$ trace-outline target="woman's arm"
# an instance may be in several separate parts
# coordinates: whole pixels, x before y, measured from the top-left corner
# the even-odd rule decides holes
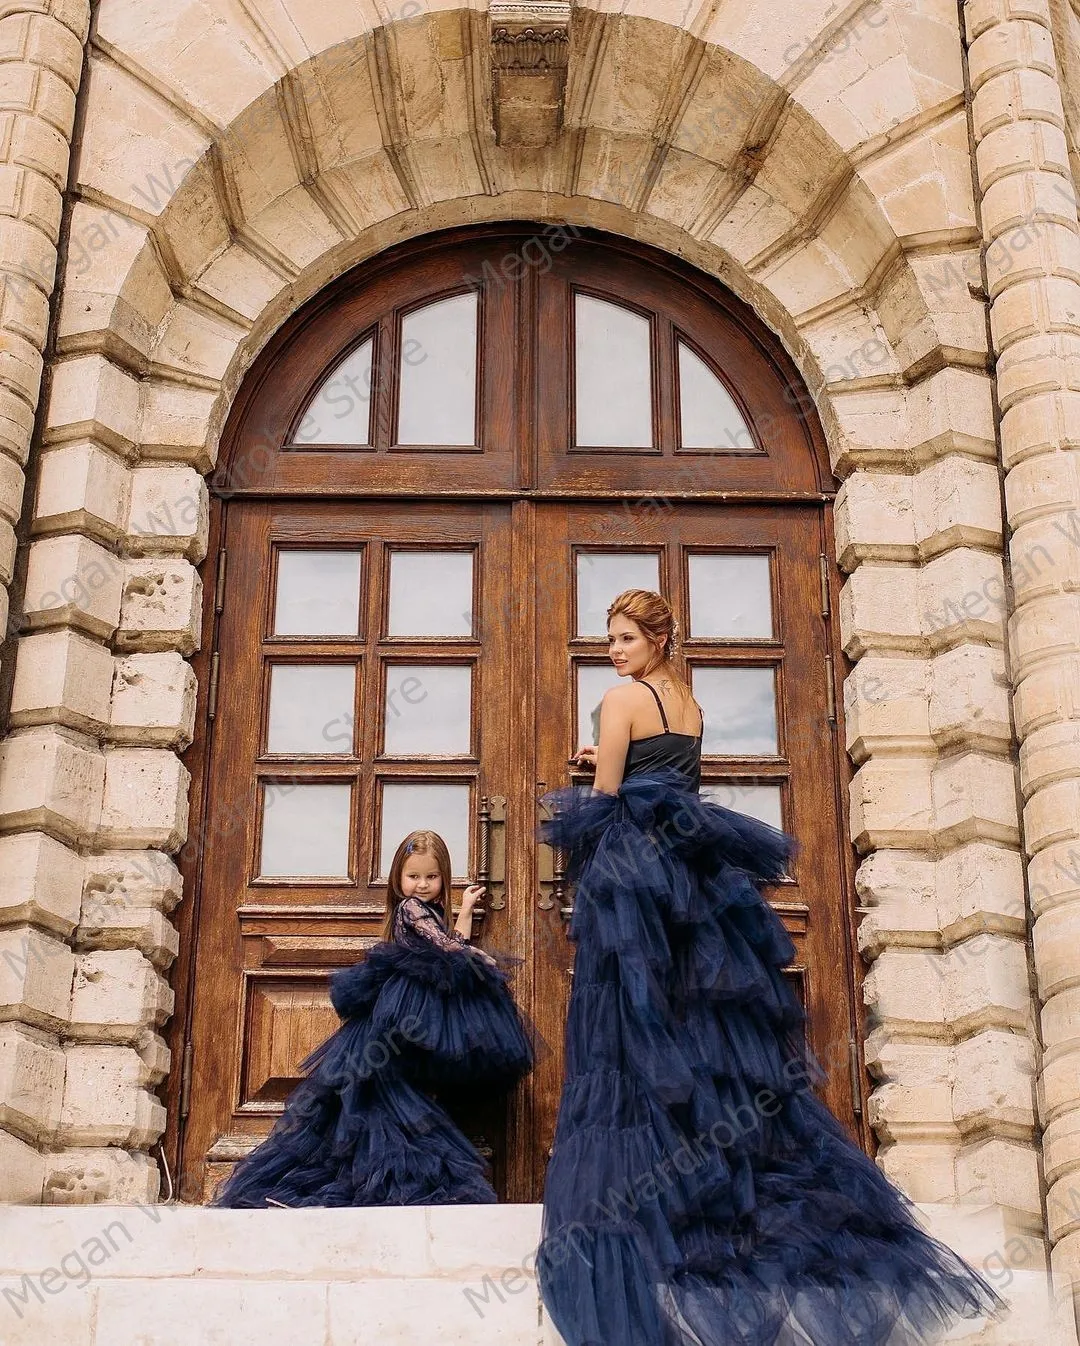
[[[599,742],[597,749],[594,785],[597,790],[612,794],[616,793],[622,783],[626,757],[631,737],[632,717],[630,687],[619,686],[611,689],[605,694],[601,702]]]

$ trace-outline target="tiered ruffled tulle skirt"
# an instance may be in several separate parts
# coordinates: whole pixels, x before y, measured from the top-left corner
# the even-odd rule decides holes
[[[471,954],[383,943],[374,947],[362,962],[331,977],[331,999],[343,1025],[303,1063],[304,1075],[266,1141],[239,1163],[215,1198],[215,1206],[248,1207],[280,1204],[292,1207],[495,1203],[480,1154],[431,1093],[443,1088],[474,1088],[487,1094],[507,1089],[532,1067],[534,1045],[509,992],[505,972]]]
[[[545,1305],[569,1346],[901,1346],[932,1340],[954,1320],[1003,1309],[992,1288],[954,1253],[922,1232],[909,1202],[853,1143],[812,1090],[820,1071],[805,1052],[802,1010],[781,972],[795,952],[783,925],[756,886],[782,876],[791,839],[760,822],[705,802],[672,775],[629,778],[615,797],[588,790],[559,791],[545,839],[568,849],[576,893],[570,933],[578,946],[566,1034],[566,1066],[552,1158],[548,1167],[538,1271]]]

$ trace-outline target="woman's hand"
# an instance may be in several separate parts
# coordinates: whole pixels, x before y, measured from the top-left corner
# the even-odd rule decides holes
[[[591,745],[586,745],[579,748],[570,760],[580,766],[588,766],[595,769],[597,762],[598,747]]]

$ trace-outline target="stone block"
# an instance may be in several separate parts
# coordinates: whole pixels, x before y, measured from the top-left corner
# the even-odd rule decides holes
[[[1026,936],[1026,920],[1023,877],[1023,860],[1018,850],[977,841],[962,845],[942,857],[935,866],[937,905],[944,938],[950,944],[981,931],[998,931],[1023,940]]]
[[[919,614],[922,632],[933,649],[941,649],[966,641],[999,645],[1003,643],[1006,597],[1001,558],[993,554],[968,548],[956,548],[932,560],[919,571]]]
[[[227,375],[239,345],[246,335],[246,329],[207,310],[188,303],[181,302],[174,305],[166,319],[153,351],[154,365],[168,370],[178,378],[213,379],[221,380]]]
[[[1070,775],[1080,762],[1080,722],[1070,721],[1060,724],[1046,724],[1032,731],[1020,748],[1020,774],[1025,793],[1031,794],[1045,786]]]
[[[145,746],[149,744],[185,749],[192,741],[197,687],[194,672],[189,664],[177,653],[134,654],[116,662],[113,688],[110,741]]]
[[[903,1139],[884,1146],[878,1152],[877,1163],[891,1181],[901,1188],[910,1199],[921,1202],[946,1202],[955,1200],[957,1183],[955,1170],[957,1150],[956,1142],[939,1142],[914,1140],[905,1135]]]
[[[946,1018],[957,1035],[973,1034],[984,1028],[1012,1029],[1021,1035],[1028,1032],[1033,1021],[1025,944],[1020,940],[997,934],[979,934],[953,947],[941,957],[938,967],[942,980]]]
[[[1042,1207],[1038,1152],[1035,1145],[1000,1137],[995,1137],[962,1147],[956,1162],[958,1194],[962,1202],[974,1204],[998,1204],[1041,1223]]]
[[[1034,1045],[1027,1035],[990,1029],[958,1042],[955,1048],[956,1077],[953,1092],[954,1116],[963,1133],[981,1136],[1005,1133],[1014,1137],[1029,1131],[1033,1145],[1036,1126],[1033,1101],[1033,1082],[1035,1074]],[[1038,1208],[1039,1191],[1037,1180],[1033,1194]]]
[[[132,1325],[154,1321],[154,1346],[196,1346],[197,1342],[227,1341],[230,1346],[298,1346],[298,1342],[351,1341],[393,1340],[372,1323],[363,1336],[329,1336],[326,1325],[327,1285],[319,1282],[282,1282],[271,1280],[199,1280],[198,1285],[198,1314],[193,1318],[191,1306],[191,1280],[181,1277],[163,1280],[141,1279],[108,1281],[99,1286],[96,1329],[99,1346],[130,1340]],[[441,1286],[445,1299],[461,1296],[456,1287]],[[375,1281],[380,1295],[393,1282]],[[431,1318],[424,1339],[430,1337]]]
[[[68,1148],[45,1156],[44,1204],[70,1206],[114,1202],[120,1205],[158,1201],[160,1176],[157,1164],[145,1153],[133,1153],[113,1147]],[[169,1270],[165,1257],[161,1258],[162,1272]]]
[[[1002,417],[1002,454],[1005,467],[1010,469],[1020,462],[1061,449],[1072,450],[1080,447],[1080,392],[1064,388],[1051,388],[1036,393],[1010,407]]]
[[[65,1047],[67,1070],[60,1129],[60,1141],[67,1146],[114,1146],[132,1148],[149,1147],[161,1136],[165,1125],[165,1109],[147,1089],[147,1070],[138,1053],[126,1045],[80,1045]]]
[[[77,441],[50,449],[42,455],[33,530],[38,534],[79,531],[109,546],[115,544],[123,535],[129,502],[131,473],[126,464],[113,454],[91,441]]]
[[[173,1010],[173,993],[148,960],[136,949],[81,953],[76,956],[71,1005],[71,1022],[66,1034],[67,1038],[87,1041],[124,1043],[140,1047],[147,1030],[161,1026]]]
[[[258,1211],[202,1210],[194,1230],[196,1263],[201,1274],[217,1279],[270,1278],[286,1281],[302,1278],[324,1280],[353,1278],[358,1274],[385,1282],[388,1277],[423,1277],[435,1274],[427,1223],[431,1208],[397,1207],[306,1210],[296,1211],[296,1224],[271,1223],[261,1219]],[[468,1208],[458,1206],[457,1215],[463,1219],[459,1240],[463,1256],[477,1246],[470,1241],[474,1223],[468,1220]],[[506,1226],[502,1218],[493,1221],[505,1248]]]
[[[534,1278],[514,1263],[491,1269],[490,1280],[479,1278],[473,1282],[432,1279],[425,1280],[363,1281],[331,1284],[329,1292],[330,1330],[335,1346],[359,1346],[373,1339],[402,1342],[427,1339],[432,1323],[437,1322],[444,1341],[481,1346],[508,1341],[521,1334],[523,1340],[531,1340],[537,1329],[537,1296]]]
[[[929,701],[929,727],[938,749],[960,746],[1008,753],[1012,744],[1008,683],[1002,651],[989,646],[962,645],[939,654],[930,662],[931,690]]]
[[[0,451],[0,516],[11,524],[16,524],[20,519],[25,481],[21,465]]]
[[[852,780],[850,788],[850,833],[853,843],[863,852],[880,847],[926,847],[932,839],[933,811],[931,792],[931,762],[926,758],[872,758],[859,768]]]
[[[44,1157],[40,1151],[6,1130],[0,1129],[0,1205],[36,1205],[41,1202],[44,1179]]]
[[[0,925],[30,924],[48,930],[66,941],[79,921],[82,894],[83,860],[74,852],[41,832],[23,832],[0,837]]]
[[[845,583],[840,593],[840,617],[844,652],[855,661],[871,651],[922,651],[924,647],[920,618],[919,573],[914,567],[861,564]]]
[[[63,1342],[63,1346],[91,1346],[93,1335],[92,1323],[93,1301],[88,1295],[75,1293],[59,1294],[71,1284],[66,1280],[49,1279],[47,1288],[43,1290],[38,1276],[41,1269],[36,1267],[18,1277],[0,1278],[0,1294],[5,1304],[5,1327],[4,1346],[41,1346],[45,1343]]]
[[[997,359],[998,387],[1003,411],[1033,390],[1057,384],[1068,384],[1070,373],[1080,355],[1080,331],[1057,330],[1040,332],[1021,336],[1002,350]]]
[[[77,534],[39,539],[30,546],[23,608],[26,622],[32,628],[72,625],[100,638],[110,638],[116,629],[120,616],[124,568],[116,556],[93,541]]]
[[[1070,448],[1044,448],[1037,455],[1019,459],[1006,475],[1005,490],[1009,519],[1014,530],[1045,516],[1050,516],[1051,540],[1040,539],[1048,557],[1040,550],[1030,555],[1012,546],[1011,565],[1014,570],[1014,586],[1026,590],[1030,582],[1040,576],[1057,553],[1076,550],[1080,545],[1080,513],[1074,505],[1080,497],[1080,453]]]
[[[982,20],[987,25],[980,30],[969,29],[969,50],[970,77],[973,89],[978,90],[990,79],[1010,73],[1018,69],[1035,69],[1050,77],[1056,76],[1056,63],[1050,31],[1030,19],[1022,11],[1008,23],[991,24],[989,18]]]
[[[207,485],[202,475],[189,466],[140,466],[132,475],[131,507],[127,523],[127,545],[130,552],[137,555],[181,554],[197,564],[206,553],[209,512]]]
[[[874,753],[902,751],[927,755],[933,751],[929,726],[929,662],[921,659],[887,658],[867,654],[857,664],[845,682],[843,691],[847,747],[854,761],[860,764]]]
[[[125,576],[117,644],[121,649],[133,651],[177,650],[186,655],[198,648],[201,623],[202,586],[198,573],[188,561],[165,558],[127,560],[124,567]]]
[[[1026,844],[1029,850],[1035,852],[1052,843],[1063,842],[1075,842],[1080,831],[1080,781],[1071,777],[1044,786],[1028,799],[1024,807],[1024,824]]]
[[[75,201],[70,208],[69,244],[60,310],[58,335],[62,346],[79,344],[107,330],[112,343],[128,348],[135,366],[148,357],[154,333],[174,300],[154,247],[148,246],[149,230],[142,223],[91,201]]]
[[[886,949],[875,962],[864,980],[863,995],[874,1022],[887,1025],[892,1032],[911,1031],[925,1037],[946,1038],[945,1015],[945,983],[941,968],[942,955],[916,949]]]
[[[1000,486],[996,466],[957,455],[948,455],[919,472],[911,480],[914,529],[920,556],[927,559],[956,547],[975,547],[1000,549],[1002,538]]]
[[[1080,719],[1080,655],[1062,654],[1043,663],[1033,665],[1016,687],[1013,697],[1013,712],[1018,736],[1023,740],[1036,731],[1059,720]]]
[[[57,723],[90,735],[100,735],[109,721],[114,662],[111,652],[100,643],[90,640],[69,628],[38,632],[19,641],[12,700],[12,725],[23,726]]]
[[[1049,909],[1036,920],[1033,932],[1033,942],[1039,978],[1040,993],[1045,1000],[1065,989],[1076,980],[1077,951],[1080,947],[1080,902],[1075,901]]]
[[[47,933],[29,926],[0,929],[0,1021],[18,1020],[51,1032],[60,1031],[68,1021],[74,960],[70,947]]]
[[[140,446],[144,457],[188,463],[201,472],[209,472],[216,462],[216,435],[214,444],[207,443],[207,426],[222,418],[217,412],[218,395],[202,387],[193,387],[153,380],[145,385],[140,431]]]
[[[859,470],[844,481],[837,496],[835,510],[836,541],[838,561],[842,569],[852,572],[861,560],[914,561],[917,556],[911,476]]]
[[[76,933],[76,947],[83,950],[137,948],[157,969],[166,968],[178,953],[179,936],[164,914],[172,909],[180,899],[181,887],[180,875],[168,857],[157,851],[129,851],[86,857],[85,866],[86,874],[81,923]]]
[[[105,845],[131,848],[152,847],[174,852],[182,843],[187,833],[189,773],[173,752],[166,750],[134,748],[112,748],[106,755],[105,785],[101,816],[100,837]]]
[[[45,727],[22,730],[0,743],[0,830],[41,830],[78,845],[95,832],[99,822],[104,784],[105,763],[103,755],[69,730]]]
[[[54,1137],[59,1121],[65,1066],[63,1053],[52,1036],[20,1024],[0,1022],[0,1124],[28,1142],[46,1143]]]
[[[139,384],[135,378],[100,354],[76,355],[54,364],[47,410],[46,443],[55,443],[91,439],[125,457],[130,455],[138,442]]]
[[[955,845],[978,838],[1012,846],[1019,845],[1019,822],[1016,811],[1016,772],[1012,762],[977,752],[966,752],[957,756],[941,759],[932,770],[933,826],[940,845]]]
[[[1051,658],[1072,656],[1080,644],[1080,594],[1058,593],[1025,601],[1011,615],[1009,623],[1013,677],[1019,683],[1035,666]]]

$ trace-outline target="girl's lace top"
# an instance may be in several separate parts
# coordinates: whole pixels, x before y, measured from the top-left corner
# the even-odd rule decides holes
[[[434,944],[444,951],[451,951],[468,946],[468,941],[455,932],[447,933],[441,907],[414,897],[402,900],[394,914],[393,937],[395,942],[415,947],[418,939]]]

